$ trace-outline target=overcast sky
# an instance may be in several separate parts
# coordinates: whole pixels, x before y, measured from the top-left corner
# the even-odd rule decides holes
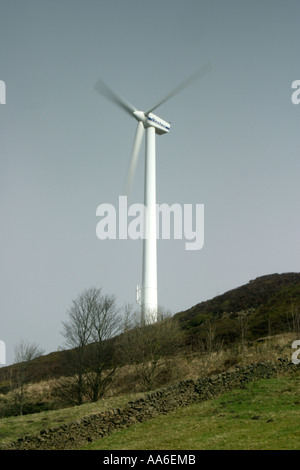
[[[117,204],[123,189],[137,122],[93,90],[99,76],[139,109],[147,110],[181,81],[210,60],[214,70],[154,111],[163,119],[171,122],[171,133],[157,137],[157,203],[205,204],[205,241],[202,250],[186,251],[185,240],[158,240],[158,303],[176,313],[265,274],[299,271],[300,237],[299,204],[300,198],[300,107],[291,103],[292,81],[300,79],[299,45],[300,41],[300,0],[162,0],[0,0],[0,79],[6,83],[6,105],[0,105],[0,212],[1,220],[0,339],[6,342],[8,364],[13,360],[13,347],[23,339],[36,343],[48,353],[65,343],[61,332],[67,309],[82,290],[91,287],[102,287],[103,293],[116,295],[119,307],[135,302],[135,287],[141,280],[142,245],[140,240],[99,240],[96,235],[96,208],[103,203]],[[130,203],[143,202],[144,152],[142,148]]]

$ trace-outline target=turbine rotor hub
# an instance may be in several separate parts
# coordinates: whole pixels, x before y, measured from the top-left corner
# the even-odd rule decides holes
[[[143,122],[147,122],[147,117],[144,112],[140,111],[134,111],[133,113],[134,117],[138,120],[136,121]]]

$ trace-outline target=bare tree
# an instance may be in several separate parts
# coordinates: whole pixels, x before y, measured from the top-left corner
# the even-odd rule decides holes
[[[183,343],[183,336],[177,321],[169,316],[169,313],[159,309],[158,318],[164,319],[152,325],[143,325],[142,319],[139,312],[133,311],[130,306],[126,306],[124,329],[123,335],[120,336],[118,349],[119,357],[123,364],[133,364],[138,372],[144,385],[144,389],[149,390],[153,388],[158,374],[163,365],[170,364],[171,359],[178,353]]]
[[[102,296],[101,289],[91,288],[82,292],[77,299],[73,300],[72,305],[68,311],[69,321],[63,323],[63,331],[62,333],[66,340],[66,346],[70,348],[68,356],[72,365],[70,372],[74,380],[66,379],[71,386],[72,395],[76,389],[76,404],[82,404],[84,396],[91,400],[96,401],[105,391],[115,370],[113,359],[112,347],[109,341],[113,336],[117,334],[120,324],[120,320],[115,297],[111,296]],[[108,372],[111,367],[113,370]]]
[[[114,344],[111,340],[119,333],[121,324],[119,312],[116,306],[116,297],[107,295],[99,298],[95,306],[93,314],[92,329],[91,337],[93,342],[89,351],[88,366],[89,373],[87,376],[87,394],[91,401],[97,401],[105,392],[110,383],[115,372],[117,365],[114,348]]]
[[[15,401],[18,406],[20,416],[23,414],[24,405],[26,397],[25,389],[25,385],[30,379],[29,365],[28,363],[44,354],[44,350],[43,350],[35,343],[30,343],[27,341],[23,340],[14,347],[15,359],[15,366],[11,370],[11,386],[15,400]]]
[[[298,305],[295,305],[295,299],[290,294],[290,307],[289,311],[287,315],[289,319],[288,324],[289,322],[289,329],[291,332],[298,333],[300,332],[300,314],[298,309]]]
[[[223,348],[223,340],[219,338],[218,333],[216,327],[210,319],[208,319],[202,324],[200,334],[194,336],[193,340],[192,347],[195,351],[210,355],[212,353],[216,351],[220,352]]]
[[[209,319],[205,323],[205,338],[203,342],[203,348],[206,353],[211,354],[216,348],[216,329],[215,327]]]
[[[69,317],[69,322],[63,322],[63,331],[62,333],[66,340],[66,347],[72,348],[71,349],[72,354],[67,356],[69,357],[70,372],[74,377],[74,381],[71,382],[75,387],[77,398],[77,404],[82,404],[84,392],[84,385],[85,365],[86,347],[91,341],[91,331],[93,306],[97,300],[97,293],[96,289],[91,289],[82,292],[77,299],[73,300],[72,304],[67,313]],[[63,383],[61,387],[65,387]]]
[[[239,312],[237,317],[235,320],[236,327],[240,335],[242,348],[244,350],[246,342],[246,339],[247,333],[249,329],[249,319],[248,312],[246,311],[242,311],[240,312]]]
[[[16,345],[14,349],[15,355],[15,363],[20,363],[30,361],[44,354],[44,350],[39,347],[36,343],[30,343],[27,341],[22,340],[19,344]]]

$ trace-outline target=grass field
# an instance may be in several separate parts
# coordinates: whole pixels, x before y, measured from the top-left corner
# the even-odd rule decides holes
[[[115,407],[123,407],[128,401],[137,399],[145,394],[129,394],[118,397],[114,397],[96,402],[97,403],[89,403],[78,406],[56,410],[45,411],[28,415],[4,418],[0,419],[0,444],[5,444],[11,441],[14,441],[26,435],[36,435],[43,429],[52,428],[62,424],[77,420],[95,413],[100,413]]]
[[[84,450],[224,450],[300,450],[300,375],[292,377],[281,377],[276,379],[262,380],[248,384],[245,389],[233,391],[217,399],[187,407],[161,417],[156,418],[115,433],[87,446]]]

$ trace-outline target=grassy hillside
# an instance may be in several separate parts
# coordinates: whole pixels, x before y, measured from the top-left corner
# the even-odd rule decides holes
[[[210,322],[216,332],[216,339],[228,346],[240,339],[240,333],[237,327],[236,320],[240,313],[245,315],[249,324],[247,332],[246,339],[252,341],[262,336],[279,334],[285,332],[300,331],[300,273],[285,273],[283,274],[274,274],[263,276],[251,281],[245,285],[236,288],[214,298],[198,304],[183,312],[176,313],[173,317],[178,319],[183,330],[187,334],[187,342],[193,342],[195,338],[198,343],[205,339],[207,331],[207,323]],[[67,351],[58,351],[43,356],[30,362],[27,367],[29,376],[37,381],[46,379],[50,377],[57,377],[64,374],[65,368]],[[6,383],[10,367],[1,367],[0,372],[0,393]]]
[[[0,419],[0,444],[4,445],[26,435],[36,435],[43,429],[53,428],[62,424],[70,422],[90,415],[108,410],[112,408],[121,407],[131,400],[140,398],[144,394],[128,394],[99,401],[95,403],[87,403],[80,406],[75,406],[56,410],[44,411],[28,415],[8,417]]]
[[[300,337],[300,272],[262,276],[246,284],[175,315],[184,337],[183,345],[155,359],[157,368],[152,390],[183,380],[199,378],[227,371],[230,367],[265,361],[275,361],[280,357],[291,359],[291,343]],[[285,448],[296,449],[300,442],[299,427],[299,376],[258,384],[251,384],[244,390],[233,392],[221,401],[216,400],[179,411],[163,418],[158,418],[102,440],[92,448],[121,449],[176,449]],[[11,378],[18,373],[18,365],[0,368],[0,417],[0,441],[4,443],[28,434],[34,434],[46,427],[52,427],[108,408],[121,406],[137,394],[144,393],[146,389],[139,367],[147,365],[148,357],[141,363],[130,362],[120,363],[109,389],[101,401],[65,408],[66,404],[59,401],[54,392],[58,377],[67,375],[67,364],[71,351],[57,351],[24,364],[25,377],[24,386],[24,415],[12,417],[20,389],[12,387]],[[142,433],[148,436],[145,442],[136,437]],[[240,318],[245,322],[241,333]],[[152,327],[162,328],[163,321]],[[165,347],[167,337],[163,334],[162,340]],[[117,342],[118,338],[112,338],[111,343]],[[263,439],[256,439],[260,433]],[[147,335],[150,327],[145,327]]]
[[[144,423],[134,425],[127,429],[115,433],[85,447],[85,450],[232,450],[300,450],[300,375],[292,377],[283,377],[275,379],[262,380],[248,384],[243,390],[235,390],[228,393],[219,398],[204,403],[192,405],[163,416],[152,419]]]
[[[212,352],[220,356],[214,360],[214,370],[221,370],[237,362],[241,343],[241,332],[238,325],[238,319],[242,317],[246,324],[244,335],[245,344],[253,347],[253,361],[257,358],[259,338],[284,333],[300,333],[300,273],[286,273],[284,274],[273,274],[260,277],[244,285],[211,299],[196,305],[184,312],[177,313],[174,318],[178,320],[185,337],[185,342],[188,347],[184,354],[186,358],[195,353]],[[30,361],[25,368],[25,383],[28,376],[28,382],[35,383],[44,382],[67,374],[67,367],[69,351],[57,351]],[[161,381],[156,382],[156,386],[163,386],[167,380],[175,380],[185,378],[193,367],[191,366],[193,359],[188,359],[184,362],[174,359],[177,366],[171,370],[169,366],[160,369]],[[123,374],[123,385],[115,384],[116,394],[133,392],[125,387],[135,385],[135,391],[140,391],[137,378],[128,367],[129,375]],[[0,393],[7,393],[10,389],[10,378],[14,373],[13,369],[18,366],[0,367]],[[210,369],[210,365],[202,358],[198,365],[198,373]],[[43,393],[39,393],[39,406],[43,409],[44,403],[48,400]],[[220,357],[221,350],[228,349],[232,350]],[[278,357],[277,351],[271,359]]]
[[[190,337],[204,338],[205,332],[205,326],[209,320],[216,329],[217,336],[227,345],[239,339],[239,333],[236,322],[238,316],[242,315],[247,318],[248,325],[246,338],[250,341],[266,335],[299,330],[300,326],[300,273],[285,273],[283,274],[275,274],[259,277],[245,285],[229,291],[210,300],[198,304],[183,312],[178,313],[175,317],[179,319],[181,325]]]
[[[196,449],[200,441],[202,448],[229,448],[231,439],[236,439],[234,445],[239,444],[241,449],[245,444],[245,435],[253,433],[250,443],[253,448],[259,444],[255,440],[255,433],[259,431],[265,440],[266,445],[273,440],[273,448],[277,445],[295,448],[297,437],[299,445],[299,429],[293,425],[295,419],[299,424],[300,386],[299,375],[292,377],[281,377],[275,380],[271,379],[260,387],[249,384],[245,390],[232,392],[228,398],[211,402],[211,407],[204,403],[165,417],[144,424],[129,430],[109,437],[96,444],[100,448],[113,449],[117,448],[124,449]],[[43,429],[47,429],[107,410],[121,407],[129,401],[138,399],[143,393],[134,393],[139,385],[132,369],[127,366],[118,372],[109,395],[98,402],[46,411],[20,416],[9,417],[0,419],[0,444],[2,445],[28,435],[36,435]],[[287,357],[290,361],[292,352],[291,345],[295,337],[293,333],[266,338],[264,342],[260,341],[242,350],[238,347],[209,354],[201,353],[179,358],[172,364],[175,382],[188,379],[195,379],[226,371],[234,364],[244,365],[264,361],[275,361],[279,357]],[[51,380],[29,385],[26,392],[34,399],[47,400],[51,395]],[[136,437],[142,432],[148,433],[147,444]],[[182,442],[179,444],[176,436],[180,435],[182,429]],[[282,433],[282,439],[278,442],[277,433]],[[152,432],[157,435],[157,441],[153,440]],[[5,400],[10,397],[0,395],[0,399]],[[194,417],[198,416],[195,422],[189,420]],[[193,430],[192,434],[188,434],[189,429]],[[139,447],[129,447],[135,445]]]

